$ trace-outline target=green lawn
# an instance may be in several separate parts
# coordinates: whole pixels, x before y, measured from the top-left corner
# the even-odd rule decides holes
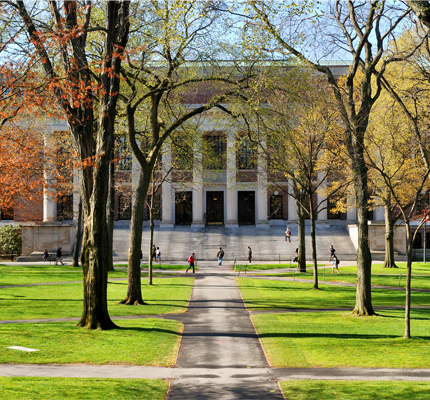
[[[27,287],[0,288],[0,320],[19,319],[52,318],[80,317],[82,312],[83,292],[82,283],[70,283],[70,284]],[[152,287],[147,285],[147,279],[142,279],[142,286],[143,298],[149,304],[145,306],[128,306],[117,304],[126,296],[127,286],[127,281],[109,281],[108,286],[108,306],[110,315],[130,315],[153,314],[186,312],[193,285],[193,277],[182,277],[180,278],[164,278],[154,279]]]
[[[255,264],[251,263],[251,264],[247,263],[246,265],[246,269],[250,271],[253,270],[265,270],[278,269],[293,268],[297,268],[297,264],[295,263],[267,264]],[[245,264],[238,264],[236,266],[236,271],[242,265],[242,269],[244,272],[245,268]],[[313,264],[307,264],[307,268],[311,268]],[[316,264],[319,266],[323,266],[325,264]]]
[[[346,381],[338,380],[334,381],[318,380],[293,380],[281,382],[281,387],[287,400],[367,400],[371,399],[386,400],[400,399],[405,400],[419,400],[430,399],[430,382],[369,381]]]
[[[289,281],[277,281],[265,279],[236,278],[246,305],[251,310],[269,310],[299,308],[353,308],[355,304],[356,291],[355,287],[321,286],[321,290],[311,290],[311,283],[301,283]],[[372,289],[372,298],[373,306],[396,306],[405,304],[405,293],[402,291],[397,291],[381,289]],[[412,305],[430,305],[430,297],[429,293],[412,292]]]
[[[161,264],[161,267],[158,263],[154,263],[153,265],[153,269],[156,270],[177,270],[179,271],[184,270],[188,268],[188,265],[171,265]],[[114,264],[114,267],[122,267],[127,268],[128,264]],[[142,264],[142,268],[147,269],[149,265],[145,264]],[[199,268],[196,265],[195,269]]]
[[[165,366],[173,365],[175,361],[180,342],[183,325],[179,322],[171,320],[153,319],[118,320],[114,321],[123,329],[106,330],[108,331],[90,330],[76,327],[76,322],[41,323],[35,324],[12,324],[0,325],[0,363],[28,363],[35,364],[58,363],[123,364]],[[6,348],[10,346],[20,346],[40,350],[36,352],[25,352]]]
[[[109,379],[87,378],[48,378],[26,377],[0,377],[1,394],[3,399],[14,400],[43,400],[47,399],[56,400],[97,400],[104,399],[121,400],[125,399],[130,400],[164,400],[169,386],[167,382],[163,380],[149,379]]]
[[[403,340],[404,328],[404,312],[399,310],[393,311],[378,311],[380,315],[373,317],[355,317],[348,313],[330,312],[275,314],[259,314],[251,316],[267,355],[272,365],[278,367],[350,367],[395,368],[430,368],[430,354],[428,321],[430,314],[430,310],[412,310],[411,330],[413,338],[409,340]]]
[[[16,265],[10,266],[0,265],[0,286],[39,283],[63,282],[74,281],[82,281],[82,270],[83,269],[65,265],[65,266],[60,265],[56,266],[47,264],[43,265]],[[109,273],[109,278],[127,278],[127,270],[117,270]]]
[[[400,279],[400,287],[405,287],[406,283],[406,263],[400,263],[399,268],[393,269],[387,269],[382,267],[382,264],[372,266],[372,285],[392,286],[399,287],[399,277]],[[340,267],[340,273],[338,276],[336,269],[332,275],[332,266],[325,268],[325,275],[323,269],[319,268],[318,273],[318,277],[320,282],[326,281],[356,283],[356,267]],[[430,289],[430,266],[422,265],[424,263],[414,263],[412,270],[413,274],[411,284],[413,288],[426,289]],[[279,274],[263,274],[266,276],[293,277],[294,276],[300,279],[313,279],[313,272],[311,268],[305,273],[290,272]],[[416,266],[414,264],[422,264]]]

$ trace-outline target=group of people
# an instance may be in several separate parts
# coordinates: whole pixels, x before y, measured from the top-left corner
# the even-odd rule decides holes
[[[189,256],[188,260],[189,266],[186,270],[186,274],[191,268],[193,269],[193,273],[195,273],[195,253],[193,253]],[[218,265],[222,266],[222,261],[225,254],[225,253],[221,246],[217,252],[216,256],[218,260]],[[251,263],[252,261],[252,250],[250,246],[248,246],[247,250],[247,254],[248,262]]]
[[[59,247],[59,248],[56,253],[56,258],[55,265],[58,265],[58,261],[59,263],[60,261],[61,265],[64,265],[62,257],[62,247]],[[47,249],[45,249],[42,257],[43,259],[43,261],[47,261],[49,258],[49,253]]]

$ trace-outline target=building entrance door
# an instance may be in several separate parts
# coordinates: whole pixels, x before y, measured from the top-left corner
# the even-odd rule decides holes
[[[207,213],[207,225],[220,225],[224,224],[224,192],[220,191],[208,191],[206,199],[207,199],[206,207]]]
[[[255,225],[255,191],[238,191],[238,224],[243,225]]]
[[[185,192],[175,192],[175,225],[191,225],[192,221],[192,192],[189,191]]]

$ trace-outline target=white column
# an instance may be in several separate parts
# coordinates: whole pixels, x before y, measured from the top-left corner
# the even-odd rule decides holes
[[[374,220],[381,221],[385,221],[385,211],[384,207],[380,206],[374,210]]]
[[[298,220],[297,212],[296,201],[294,197],[289,195],[288,198],[288,221],[291,222],[297,222]],[[293,193],[292,183],[290,179],[288,186],[288,191],[289,193]]]
[[[201,148],[201,144],[196,142],[193,148],[195,162],[193,162],[193,179],[192,202],[192,216],[193,218],[191,228],[204,228],[203,211],[203,172],[201,160],[202,159]]]
[[[326,196],[321,194],[321,190],[322,192],[326,191],[327,187],[327,182],[323,182],[320,186],[320,190],[318,190],[317,195],[317,199],[319,207],[321,210],[318,215],[318,221],[327,221],[328,219],[328,211],[327,209],[328,203],[326,199]],[[318,176],[319,180],[322,180],[324,175],[323,173],[319,173]]]
[[[347,220],[350,221],[354,221],[358,218],[357,217],[356,207],[349,206],[347,210]],[[355,198],[354,200],[354,205],[355,203]]]
[[[174,199],[172,198],[173,194],[171,182],[171,172],[162,185],[162,220],[159,226],[166,228],[173,228],[173,211]],[[162,166],[163,174],[166,174],[170,170],[172,162],[171,161],[171,150],[170,143],[165,143],[163,147],[162,162]]]
[[[53,187],[55,183],[54,176],[55,163],[49,155],[46,160],[46,166],[44,172],[44,178],[46,186],[43,190],[43,222],[52,222],[57,220],[57,210],[56,193]],[[51,149],[55,148],[52,135],[52,130],[48,130],[44,135],[44,145],[46,149]]]
[[[267,189],[267,163],[262,152],[260,148],[258,150],[257,179],[257,225],[261,227],[269,228],[270,226],[268,218],[268,212]]]
[[[228,132],[227,137],[227,165],[226,188],[226,217],[225,226],[231,228],[238,228],[238,203],[236,183],[236,157],[235,134],[234,132]]]

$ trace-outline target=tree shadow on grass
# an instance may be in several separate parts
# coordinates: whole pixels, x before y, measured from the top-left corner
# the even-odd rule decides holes
[[[119,330],[120,329],[124,331],[128,331],[144,333],[153,332],[163,333],[170,334],[178,336],[182,336],[182,333],[180,332],[175,331],[167,329],[155,328],[151,328],[131,327],[123,327],[119,326]]]
[[[266,333],[258,335],[261,338],[296,338],[300,339],[309,338],[314,338],[349,339],[359,339],[363,340],[376,339],[397,339],[401,337],[398,335],[393,335],[371,334],[361,334],[347,333],[341,334],[328,332],[326,333],[309,333],[303,332],[301,333]],[[421,338],[429,339],[430,335],[425,337],[421,336]]]

